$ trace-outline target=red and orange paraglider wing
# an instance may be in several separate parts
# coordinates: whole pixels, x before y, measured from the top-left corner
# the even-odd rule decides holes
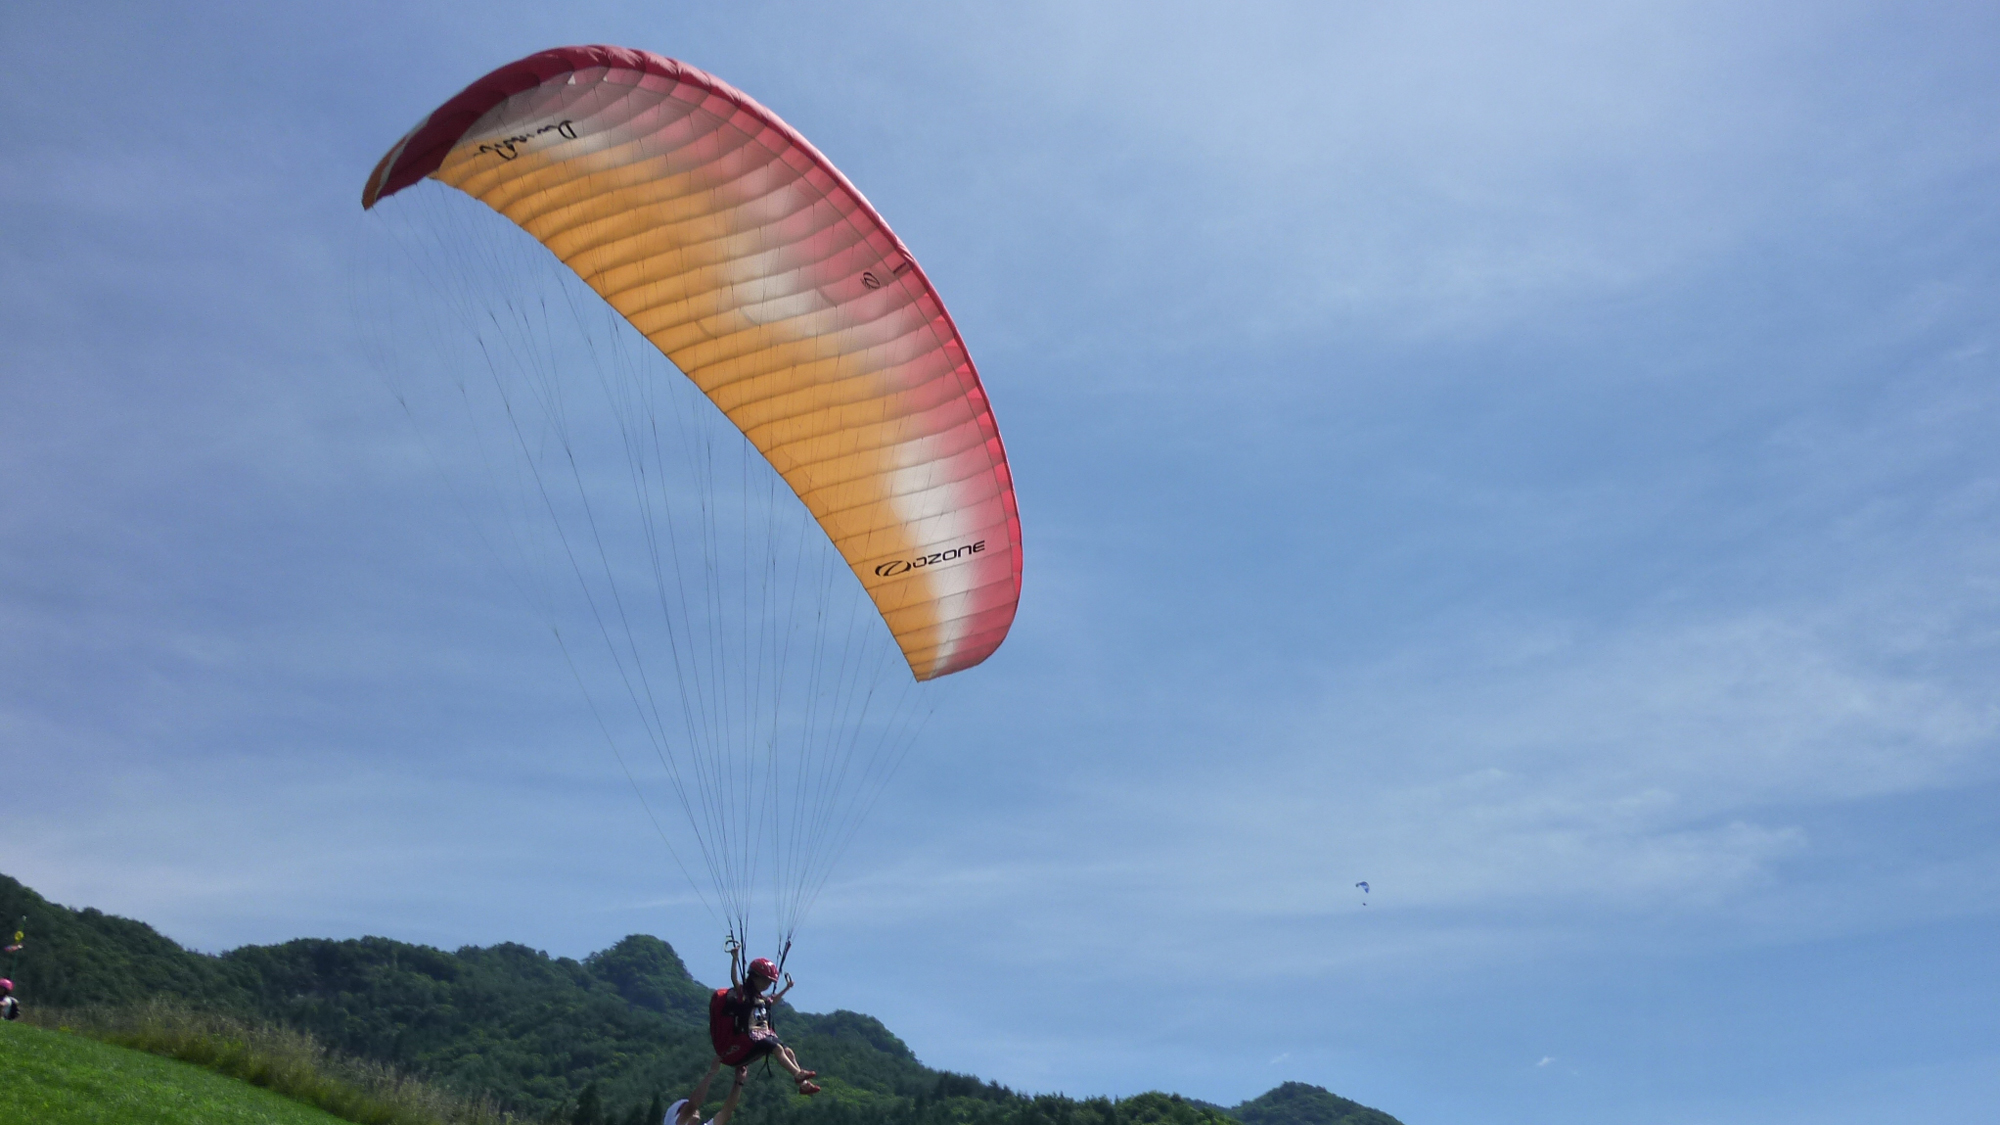
[[[545,51],[494,71],[440,107],[390,150],[367,181],[364,208],[429,175],[500,211],[543,243],[676,364],[754,443],[809,509],[866,588],[920,681],[961,670],[985,660],[1003,641],[1015,615],[1021,580],[1020,526],[1004,448],[977,373],[952,320],[916,261],[862,195],[800,135],[751,98],[701,70],[643,51],[590,45]]]

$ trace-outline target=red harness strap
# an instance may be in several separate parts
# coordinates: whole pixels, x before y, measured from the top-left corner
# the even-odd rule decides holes
[[[710,1001],[709,1024],[712,1045],[719,1059],[725,1066],[740,1066],[775,1049],[779,1041],[773,1033],[752,1031],[748,1027],[751,1004],[733,996],[733,989],[715,989]]]

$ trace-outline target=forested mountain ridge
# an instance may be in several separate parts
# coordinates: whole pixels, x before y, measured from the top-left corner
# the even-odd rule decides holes
[[[0,874],[0,918],[9,929],[24,916],[29,939],[10,967],[24,1004],[63,1007],[131,1004],[159,998],[300,1028],[340,1051],[413,1069],[470,1093],[485,1093],[530,1114],[557,1114],[588,1125],[637,1125],[655,1096],[689,1087],[712,1059],[706,1036],[707,987],[692,978],[673,948],[656,938],[637,934],[578,962],[511,943],[446,951],[380,938],[299,940],[208,955],[184,949],[139,921],[52,904],[17,881]],[[1119,1100],[1020,1095],[996,1084],[923,1066],[905,1044],[874,1018],[854,1012],[807,1014],[783,1005],[775,1017],[782,1034],[817,1071],[826,1093],[807,1102],[773,1076],[752,1083],[737,1124],[847,1125],[864,1121],[911,1125],[1398,1125],[1394,1118],[1312,1087],[1291,1082],[1227,1111],[1165,1093]]]

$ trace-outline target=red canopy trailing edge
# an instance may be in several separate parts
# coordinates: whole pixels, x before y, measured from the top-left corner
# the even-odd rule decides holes
[[[955,325],[921,267],[862,194],[805,139],[753,99],[703,71],[645,51],[581,45],[541,52],[493,71],[432,112],[385,155],[366,182],[363,207],[430,176],[484,201],[542,242],[675,363],[755,444],[808,507],[873,599],[920,681],[971,667],[998,649],[1015,615],[1021,583],[1020,525],[1005,451],[982,385]]]

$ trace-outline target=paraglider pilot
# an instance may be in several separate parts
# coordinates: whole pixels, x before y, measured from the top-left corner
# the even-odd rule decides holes
[[[791,1075],[802,1095],[812,1096],[822,1089],[811,1081],[817,1072],[803,1069],[791,1049],[784,1045],[770,1026],[768,1012],[791,988],[793,983],[786,973],[784,987],[769,995],[763,993],[778,981],[779,969],[769,958],[756,958],[743,967],[741,945],[732,939],[729,943],[732,987],[714,991],[710,1005],[710,1033],[718,1064],[742,1068],[759,1058],[775,1058]]]

